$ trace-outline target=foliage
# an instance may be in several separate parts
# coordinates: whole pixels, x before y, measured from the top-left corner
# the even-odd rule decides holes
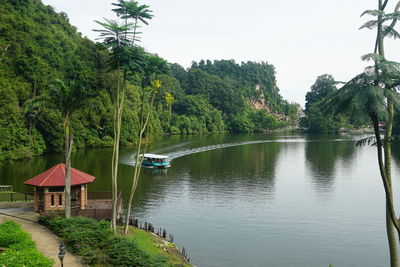
[[[136,135],[139,125],[141,89],[149,85],[152,80],[160,80],[162,85],[155,100],[149,127],[152,135],[165,133],[180,134],[235,132],[251,132],[261,130],[252,123],[242,127],[237,126],[242,122],[237,118],[249,118],[249,109],[256,100],[266,102],[265,112],[275,117],[289,118],[291,125],[296,123],[296,107],[281,98],[277,85],[274,66],[265,62],[243,62],[239,64],[232,60],[208,61],[196,62],[187,70],[176,64],[170,64],[159,56],[147,52],[137,45],[140,38],[139,24],[146,24],[153,16],[147,5],[139,5],[136,1],[117,1],[114,6],[122,21],[122,25],[111,20],[100,22],[105,28],[101,30],[104,46],[82,37],[75,27],[71,26],[66,13],[56,13],[52,7],[43,5],[39,0],[24,1],[0,0],[0,93],[0,161],[6,159],[17,159],[37,156],[45,152],[62,151],[64,147],[63,122],[63,111],[45,101],[56,94],[50,88],[59,81],[81,85],[76,87],[86,96],[90,96],[81,109],[76,109],[71,118],[71,125],[74,136],[74,149],[78,148],[102,146],[111,146],[114,135],[113,118],[113,106],[115,102],[115,84],[126,79],[126,95],[121,125],[121,145],[133,144],[138,141]],[[118,60],[126,76],[117,74]],[[133,27],[126,36],[124,32],[129,27]],[[116,42],[116,34],[121,42]]]
[[[22,230],[18,224],[12,221],[7,221],[4,223],[0,224],[0,247],[6,248],[6,250],[0,254],[0,266],[40,266],[44,267],[48,266],[52,266],[53,262],[49,259],[45,257],[40,253],[36,250],[34,242],[31,239],[30,235]]]
[[[305,113],[307,117],[303,118],[300,122],[301,126],[307,128],[309,132],[320,133],[331,133],[339,131],[340,128],[348,127],[352,126],[348,123],[349,119],[349,116],[341,114],[334,115],[333,112],[326,108],[325,104],[322,104],[338,91],[337,90],[336,86],[338,83],[331,75],[326,74],[319,76],[311,88],[311,91],[306,94],[306,105]]]
[[[362,60],[372,60],[374,65],[366,68],[363,73],[359,74],[347,83],[333,95],[324,101],[325,108],[333,110],[337,113],[345,110],[368,117],[374,128],[374,137],[365,139],[358,142],[359,145],[366,144],[376,145],[379,170],[385,192],[386,214],[386,226],[389,249],[390,261],[390,266],[395,267],[399,266],[398,251],[398,237],[400,233],[400,228],[399,219],[396,214],[394,204],[394,195],[392,185],[392,157],[393,127],[395,112],[399,110],[400,102],[399,88],[400,82],[400,63],[390,61],[385,58],[384,39],[388,37],[398,38],[399,34],[394,28],[400,16],[400,0],[397,4],[393,13],[386,14],[385,9],[388,3],[388,0],[383,1],[378,0],[378,10],[366,10],[362,15],[368,14],[377,18],[367,22],[359,28],[376,29],[376,36],[374,52],[363,56]],[[380,121],[385,121],[386,126],[382,139],[380,128]],[[386,25],[389,20],[390,24]]]
[[[148,263],[150,259],[149,255],[144,254],[143,251],[139,250],[135,242],[129,239],[121,237],[115,237],[110,240],[111,244],[108,248],[109,262],[111,264],[114,266],[135,266],[142,267],[149,266]]]
[[[109,240],[112,235],[108,222],[104,221],[99,222],[93,219],[77,217],[74,218],[54,217],[41,216],[40,221],[42,223],[49,227],[54,233],[63,238],[64,238],[69,249],[73,252],[81,256],[86,263],[94,263],[102,260],[102,253],[91,253],[91,251],[100,251],[106,249],[109,243]]]
[[[148,267],[165,266],[166,262],[165,258],[159,255],[151,254],[140,247],[132,239],[115,235],[110,229],[109,222],[103,221],[97,221],[93,219],[78,217],[69,218],[53,215],[43,215],[39,217],[39,222],[46,226],[56,234],[64,239],[69,249],[73,252],[81,256],[85,263],[97,265],[124,266],[144,266]]]

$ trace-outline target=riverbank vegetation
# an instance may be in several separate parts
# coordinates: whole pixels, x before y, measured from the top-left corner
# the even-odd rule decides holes
[[[78,104],[69,120],[69,133],[73,133],[73,149],[100,146],[112,146],[114,134],[113,111],[113,92],[119,82],[126,92],[121,119],[120,145],[137,143],[137,132],[140,127],[140,104],[143,96],[141,92],[154,79],[160,80],[162,85],[155,99],[148,134],[195,134],[229,132],[243,132],[264,131],[296,123],[299,106],[289,103],[282,98],[276,85],[275,70],[272,64],[251,62],[236,63],[232,60],[206,61],[194,62],[190,68],[185,69],[177,64],[171,64],[155,54],[148,52],[134,42],[129,51],[123,51],[129,54],[129,72],[124,66],[126,58],[120,58],[120,73],[115,66],[110,69],[110,64],[118,65],[115,55],[121,55],[104,45],[95,43],[81,35],[69,22],[67,15],[63,12],[57,13],[52,7],[43,5],[40,0],[21,1],[17,0],[0,0],[0,103],[0,160],[25,158],[39,155],[45,152],[62,151],[64,147],[65,131],[65,113],[50,103],[55,103],[51,88],[58,85],[62,82],[66,85],[75,84],[85,91],[81,95],[85,101]],[[134,40],[140,39],[139,32],[135,31]],[[165,100],[167,95],[171,101],[170,106]]]
[[[192,266],[186,263],[173,243],[165,242],[145,231],[131,227],[129,229],[128,235],[122,237],[122,226],[115,235],[110,228],[110,223],[105,221],[98,221],[91,219],[78,217],[70,218],[46,216],[41,216],[39,221],[66,242],[68,249],[80,256],[86,264],[93,266],[141,266],[145,267],[174,266],[183,266],[187,267]],[[170,249],[167,253],[165,248]]]
[[[332,111],[328,111],[324,106],[325,101],[337,93],[338,89],[343,83],[335,80],[333,76],[328,74],[324,74],[317,77],[316,81],[311,87],[310,91],[306,95],[306,103],[304,112],[305,116],[300,119],[300,126],[307,129],[308,132],[315,133],[336,133],[342,130],[345,130],[361,128],[369,125],[369,121],[363,116],[348,111],[346,112],[336,113]]]
[[[50,259],[44,256],[36,250],[35,243],[31,239],[30,235],[21,229],[21,228],[16,222],[10,221],[6,221],[0,225],[0,246],[1,250],[0,257],[0,266],[36,266],[49,267],[53,266],[53,261]]]

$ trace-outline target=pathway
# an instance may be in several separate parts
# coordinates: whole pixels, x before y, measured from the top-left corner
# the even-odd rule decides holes
[[[23,229],[27,232],[31,234],[33,240],[36,244],[37,249],[44,255],[54,260],[54,266],[61,266],[58,258],[60,239],[45,227],[37,223],[38,218],[38,214],[31,211],[14,209],[0,209],[0,224],[5,220],[12,220],[20,224]],[[81,263],[80,258],[67,252],[64,258],[64,266],[69,267],[82,267],[85,266]]]

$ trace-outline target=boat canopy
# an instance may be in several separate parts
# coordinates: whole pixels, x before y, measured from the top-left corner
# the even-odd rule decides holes
[[[144,157],[147,158],[162,159],[166,159],[170,157],[163,155],[151,154],[147,153],[145,154],[144,155]],[[141,156],[143,155],[143,154],[138,155]]]

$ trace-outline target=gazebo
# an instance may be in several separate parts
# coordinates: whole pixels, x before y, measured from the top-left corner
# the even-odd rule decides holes
[[[27,185],[34,186],[34,210],[37,212],[41,212],[63,210],[65,209],[65,164],[58,164],[23,183]],[[85,210],[88,204],[87,191],[87,184],[88,184],[94,181],[95,177],[80,171],[74,168],[71,168],[71,208],[76,209]]]

